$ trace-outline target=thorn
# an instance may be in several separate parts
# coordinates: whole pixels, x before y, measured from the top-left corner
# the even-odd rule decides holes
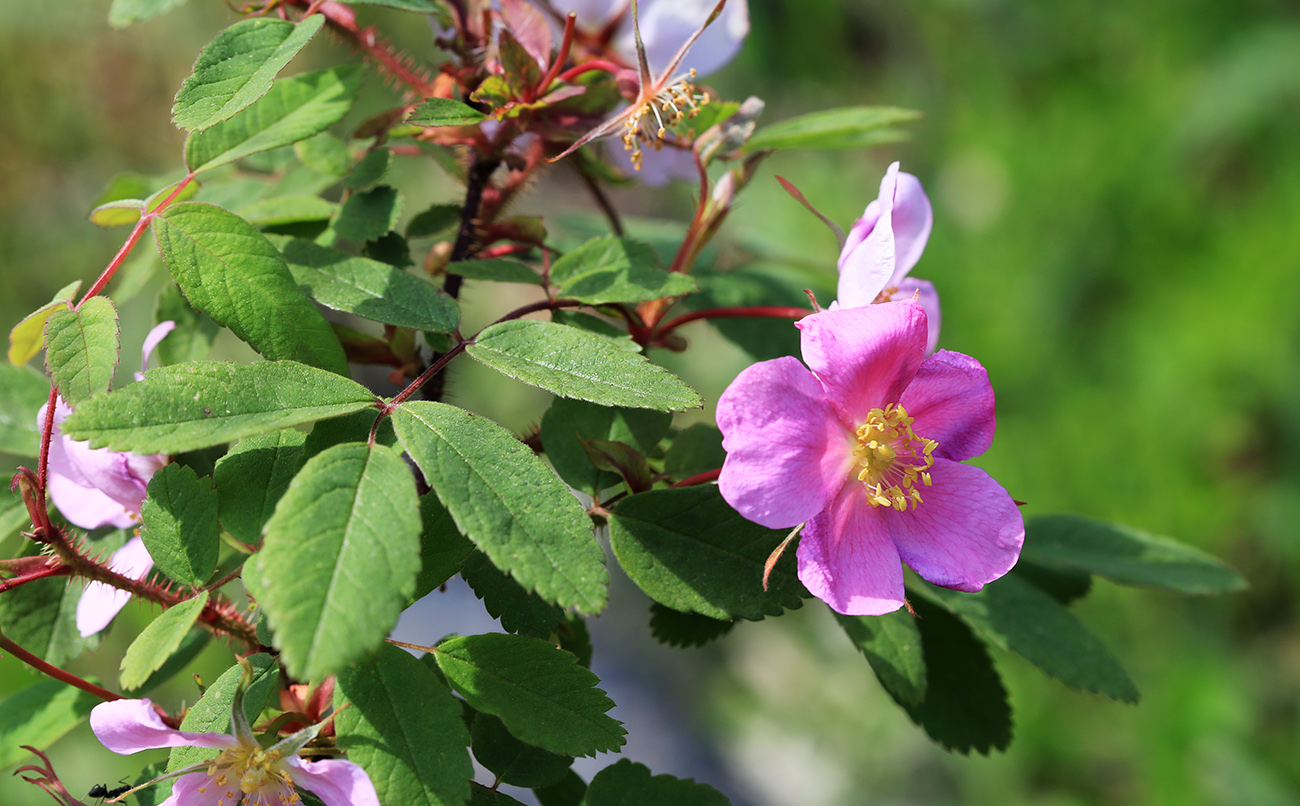
[[[770,574],[781,557],[783,553],[793,539],[805,526],[806,522],[798,524],[773,552],[769,556],[765,562],[762,582],[763,590],[768,591]]]

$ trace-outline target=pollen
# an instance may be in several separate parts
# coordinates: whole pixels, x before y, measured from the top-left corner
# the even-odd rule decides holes
[[[856,433],[857,445],[853,450],[854,464],[852,472],[863,485],[871,506],[888,506],[900,511],[915,508],[923,502],[919,487],[932,485],[929,469],[933,464],[933,454],[938,442],[915,435],[912,426],[914,420],[901,405],[890,404],[882,408],[873,409]]]
[[[630,152],[634,168],[640,171],[643,145],[658,151],[663,147],[668,128],[694,117],[699,113],[701,107],[709,103],[711,97],[705,92],[697,91],[695,83],[696,71],[691,69],[687,77],[678,80],[640,101],[638,105],[626,119],[624,133],[621,138],[626,151]]]

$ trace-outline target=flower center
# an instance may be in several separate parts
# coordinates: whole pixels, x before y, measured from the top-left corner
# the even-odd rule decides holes
[[[226,750],[213,759],[208,768],[209,783],[197,791],[204,793],[209,785],[223,790],[218,794],[217,806],[234,806],[242,801],[249,806],[288,806],[299,803],[300,799],[286,771],[282,769],[279,751],[266,751],[260,747],[239,747]],[[237,784],[237,791],[231,784]]]
[[[670,84],[659,91],[641,101],[626,120],[624,133],[621,138],[626,151],[631,152],[631,160],[636,171],[641,169],[641,146],[646,144],[658,152],[663,146],[667,128],[697,115],[700,107],[707,104],[710,99],[707,93],[696,91],[695,81],[696,71],[692,68],[687,77]]]
[[[932,483],[928,469],[934,464],[932,454],[938,442],[917,436],[911,428],[913,420],[901,405],[889,404],[884,408],[873,409],[856,433],[858,443],[853,452],[855,462],[853,472],[866,489],[868,500],[873,506],[889,506],[904,512],[910,503],[913,509],[923,501],[917,485],[918,480],[927,487]]]

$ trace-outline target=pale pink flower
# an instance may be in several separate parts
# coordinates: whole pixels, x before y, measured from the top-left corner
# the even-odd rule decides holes
[[[899,170],[900,163],[893,162],[882,180],[878,198],[870,202],[847,236],[838,261],[839,277],[835,307],[853,307],[871,304],[876,301],[912,299],[915,295],[926,311],[928,319],[927,353],[933,353],[937,346],[940,328],[940,307],[937,293],[930,281],[914,279],[907,276],[919,260],[928,240],[933,224],[932,206],[917,177]]]
[[[797,554],[800,579],[809,590],[841,614],[880,615],[900,608],[904,600],[903,562],[935,585],[972,592],[1006,573],[1017,561],[1024,534],[1023,517],[1007,492],[983,471],[960,462],[986,451],[995,429],[994,395],[983,366],[970,357],[945,350],[925,358],[927,326],[924,308],[912,301],[901,301],[824,311],[798,321],[805,366],[792,356],[759,363],[745,369],[719,398],[717,419],[728,454],[718,482],[722,496],[745,518],[770,528],[790,528],[805,523]]]
[[[158,780],[175,777],[173,794],[159,806],[285,806],[300,802],[297,788],[312,791],[328,806],[380,806],[371,778],[358,764],[342,759],[305,760],[297,754],[319,731],[319,724],[302,730],[265,749],[260,746],[243,714],[242,696],[237,696],[231,713],[235,735],[186,732],[167,727],[148,699],[123,699],[100,704],[91,711],[90,725],[97,738],[113,753],[130,754],[149,749],[191,746],[221,750],[213,759],[178,770]]]
[[[90,448],[87,442],[73,441],[62,432],[61,424],[72,411],[61,398],[57,397],[49,451],[47,483],[48,492],[55,505],[68,521],[86,530],[108,526],[130,528],[138,525],[148,483],[155,472],[171,460],[164,454],[147,455]],[[90,582],[78,604],[77,623],[81,636],[89,636],[103,630],[129,599],[129,593],[98,582]],[[110,558],[109,567],[119,574],[140,580],[152,568],[153,562],[139,537],[130,540]],[[150,355],[160,340],[176,326],[173,321],[165,321],[154,327],[147,336],[142,347],[142,369],[134,375],[138,381],[147,368]],[[48,403],[38,411],[38,427],[44,428],[48,407]]]

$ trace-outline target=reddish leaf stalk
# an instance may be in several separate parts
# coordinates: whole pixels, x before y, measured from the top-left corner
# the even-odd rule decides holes
[[[106,701],[121,700],[121,696],[81,678],[49,663],[29,652],[0,632],[0,649],[7,651],[15,657],[48,676],[96,696]]]
[[[733,307],[704,309],[687,313],[672,319],[655,328],[655,336],[661,337],[686,324],[699,320],[730,318],[786,318],[798,320],[814,312],[803,308],[780,306],[751,306],[747,307]]]
[[[530,101],[543,94],[555,79],[570,55],[573,43],[576,20],[576,13],[571,10],[565,19],[563,36],[561,44],[554,61],[546,73],[530,93],[531,97],[525,99]]]
[[[626,68],[614,62],[602,59],[593,59],[570,68],[559,75],[559,80],[570,83],[576,78],[584,73],[597,70],[603,71],[615,75]]]
[[[694,486],[717,480],[722,469],[718,468],[688,477],[671,485],[671,488]]]

